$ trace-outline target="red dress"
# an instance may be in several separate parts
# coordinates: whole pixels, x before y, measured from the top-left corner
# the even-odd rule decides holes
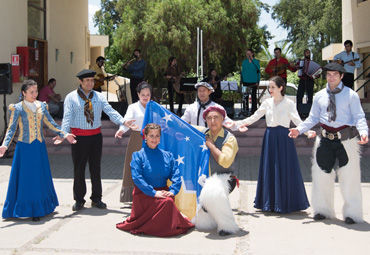
[[[138,188],[135,186],[133,193],[133,199],[131,215],[126,221],[116,224],[117,228],[125,231],[129,231],[133,234],[142,234],[163,237],[175,236],[187,233],[189,229],[193,228],[194,226],[187,217],[184,217],[176,207],[174,201],[174,197],[161,198],[157,198],[146,195]],[[168,190],[168,187],[162,187],[155,190]]]

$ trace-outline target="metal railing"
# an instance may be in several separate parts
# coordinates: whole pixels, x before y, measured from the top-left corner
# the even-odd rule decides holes
[[[358,80],[364,73],[370,69],[370,65],[369,67],[365,69],[362,73],[357,76],[355,80],[354,78],[354,81]],[[365,81],[363,85],[359,87],[356,91],[357,92],[363,88],[367,83],[369,83],[370,80],[366,81]],[[363,63],[370,55],[369,53],[365,58],[362,59],[361,63]]]

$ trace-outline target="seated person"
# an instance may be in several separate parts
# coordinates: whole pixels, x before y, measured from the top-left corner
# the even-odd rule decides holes
[[[131,216],[123,222],[116,224],[117,228],[125,231],[129,231],[134,234],[142,234],[163,237],[174,236],[186,233],[190,229],[195,226],[188,219],[182,215],[175,205],[174,197],[179,191],[181,187],[181,178],[180,173],[172,153],[162,150],[157,147],[160,141],[161,129],[158,124],[147,124],[144,129],[145,139],[145,144],[141,150],[133,153],[132,157],[131,166],[132,179],[135,185],[133,193],[133,199]],[[167,185],[167,179],[171,180],[172,184],[168,189]]]
[[[203,186],[199,198],[200,207],[193,221],[197,229],[204,230],[210,230],[216,228],[220,236],[224,236],[239,232],[239,228],[235,220],[229,201],[228,194],[232,192],[235,187],[237,180],[233,173],[234,168],[233,163],[238,150],[238,146],[235,136],[223,128],[222,124],[225,118],[226,114],[225,110],[218,106],[211,106],[204,111],[203,118],[206,121],[209,128],[203,128],[202,132],[206,134],[206,146],[210,149],[211,155],[209,160],[210,164],[210,171],[214,174],[203,182],[201,176],[199,182]]]
[[[198,82],[198,83],[194,85],[197,90],[197,101],[187,107],[184,113],[184,115],[180,118],[182,119],[186,122],[192,125],[202,126],[203,127],[207,127],[207,125],[205,121],[204,121],[202,117],[204,110],[208,108],[209,107],[217,105],[219,107],[223,109],[224,109],[222,106],[214,102],[210,99],[210,94],[214,92],[214,89],[209,83],[205,82]],[[225,122],[231,122],[231,120],[227,115],[225,118]]]
[[[40,90],[39,97],[39,101],[48,103],[48,109],[50,114],[53,116],[57,115],[59,111],[59,104],[61,101],[61,95],[54,92],[54,88],[56,87],[56,79],[52,78],[48,81],[48,82],[47,86],[45,86]]]

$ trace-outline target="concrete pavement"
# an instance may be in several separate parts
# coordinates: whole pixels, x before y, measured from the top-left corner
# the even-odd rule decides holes
[[[38,222],[33,222],[29,219],[0,220],[0,254],[24,254],[29,255],[60,254],[64,255],[77,254],[181,254],[341,254],[366,254],[370,249],[370,159],[362,158],[362,185],[365,222],[361,224],[347,225],[343,222],[341,208],[343,203],[338,185],[335,186],[335,210],[337,214],[337,219],[314,222],[312,218],[312,209],[289,214],[264,213],[254,209],[253,204],[258,173],[259,157],[239,157],[237,163],[241,186],[230,195],[231,204],[240,229],[238,234],[226,237],[219,237],[216,231],[210,233],[193,230],[185,235],[169,238],[161,238],[145,236],[136,236],[116,229],[115,224],[123,220],[130,215],[130,204],[119,203],[119,195],[124,157],[118,156],[104,155],[102,160],[103,196],[103,201],[108,204],[108,209],[104,210],[90,207],[90,200],[86,204],[86,208],[78,212],[73,212],[71,208],[74,202],[72,192],[73,173],[71,155],[51,155],[50,161],[54,182],[60,205],[54,213],[43,218]],[[0,209],[2,209],[6,194],[12,159],[0,159]],[[306,156],[299,156],[300,162],[307,192],[309,197],[311,192],[310,157]],[[88,192],[86,199],[90,194],[90,183],[88,180]]]

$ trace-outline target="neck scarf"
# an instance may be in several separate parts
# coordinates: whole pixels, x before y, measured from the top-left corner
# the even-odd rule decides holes
[[[335,95],[339,93],[343,90],[344,86],[345,85],[341,84],[342,86],[338,85],[333,91],[331,91],[329,86],[328,85],[327,92],[329,96],[329,103],[327,109],[328,114],[329,122],[334,121],[335,121],[337,116],[336,113],[336,104]]]
[[[199,118],[201,114],[200,113],[203,108],[205,110],[207,105],[208,105],[212,102],[210,98],[206,103],[203,104],[199,99],[199,105],[200,105],[198,110],[197,119],[197,124],[199,127]],[[207,127],[207,123],[205,121],[205,127]]]
[[[91,93],[90,91],[89,98],[87,98],[83,91],[79,88],[77,90],[78,95],[85,101],[84,110],[84,114],[86,118],[87,123],[91,124],[92,127],[93,125],[94,116],[93,109],[91,99],[92,99],[94,94],[92,90]]]

